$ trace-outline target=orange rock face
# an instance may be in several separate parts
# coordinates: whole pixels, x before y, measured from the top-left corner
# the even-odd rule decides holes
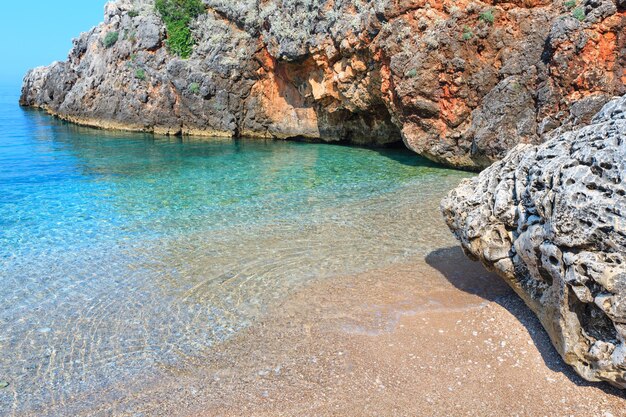
[[[311,50],[312,59],[283,66],[282,76],[306,99],[296,103],[317,108],[315,114],[309,112],[301,122],[303,136],[316,136],[314,126],[324,119],[320,114],[342,111],[380,116],[386,112],[399,130],[405,143],[416,152],[439,162],[470,169],[481,168],[498,159],[515,144],[539,142],[543,134],[562,125],[567,126],[585,121],[612,96],[625,93],[624,42],[625,16],[614,3],[608,2],[585,9],[585,19],[581,22],[563,5],[543,0],[507,3],[502,5],[476,2],[426,1],[395,1],[388,4],[376,22],[374,34],[351,32],[341,41],[339,51],[333,48],[330,54],[322,47]],[[283,108],[274,118],[291,112]],[[573,103],[577,114],[569,114]]]
[[[537,143],[552,129],[565,129],[587,120],[611,97],[626,93],[626,14],[621,0],[601,0],[574,6],[550,0],[518,0],[507,3],[460,0],[394,0],[354,4],[324,0],[307,5],[292,2],[256,1],[253,8],[206,0],[210,7],[192,26],[198,43],[190,60],[174,58],[164,47],[165,29],[151,8],[143,10],[139,17],[131,18],[127,13],[135,6],[132,0],[120,0],[107,6],[106,22],[78,39],[68,62],[31,73],[26,79],[21,103],[42,107],[67,119],[103,121],[144,130],[204,134],[248,135],[269,138],[298,138],[380,145],[401,141],[416,152],[438,162],[467,169],[480,169],[500,158],[517,143]],[[110,30],[137,32],[135,43],[124,40],[106,50],[99,39]],[[138,80],[132,75],[138,65],[148,73],[148,80]]]

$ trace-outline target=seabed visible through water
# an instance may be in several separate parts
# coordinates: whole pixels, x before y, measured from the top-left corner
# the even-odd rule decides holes
[[[118,394],[111,387],[120,382],[142,385],[163,378],[165,369],[181,366],[243,330],[303,285],[422,258],[435,248],[454,243],[439,217],[438,204],[444,193],[470,174],[438,167],[403,149],[372,149],[322,144],[232,139],[195,140],[96,130],[64,123],[41,112],[19,109],[16,96],[5,93],[0,99],[0,360],[0,379],[11,384],[0,390],[0,414],[45,414],[70,400],[93,407]]]

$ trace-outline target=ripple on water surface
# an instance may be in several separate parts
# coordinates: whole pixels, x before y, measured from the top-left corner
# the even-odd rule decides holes
[[[73,403],[92,408],[115,397],[118,382],[142,384],[226,338],[253,322],[271,305],[312,280],[359,272],[423,256],[434,248],[453,242],[439,219],[438,200],[466,174],[439,168],[404,150],[373,150],[340,146],[286,142],[157,139],[147,135],[102,132],[63,124],[38,112],[23,111],[0,100],[5,110],[0,120],[0,246],[0,379],[11,383],[0,391],[0,412],[47,415],[71,398]]]

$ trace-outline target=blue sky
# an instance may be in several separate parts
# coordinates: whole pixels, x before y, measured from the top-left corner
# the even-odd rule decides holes
[[[56,60],[65,60],[72,45],[71,40],[103,20],[105,0],[3,0],[2,10],[0,14],[0,55],[3,59],[0,65],[0,84],[9,85],[15,85],[19,84],[26,70],[32,67],[48,64]]]

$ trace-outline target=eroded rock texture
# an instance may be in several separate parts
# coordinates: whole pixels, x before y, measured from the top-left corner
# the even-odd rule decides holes
[[[208,10],[191,24],[196,43],[192,57],[183,61],[165,49],[166,28],[154,8],[154,0],[120,0],[106,5],[105,22],[77,39],[67,61],[31,71],[25,79],[21,103],[41,107],[66,119],[91,125],[161,132],[282,138],[298,137],[369,144],[383,144],[403,139],[409,148],[435,161],[471,169],[486,167],[518,143],[534,143],[567,120],[571,123],[587,122],[611,96],[625,94],[626,66],[626,19],[623,0],[580,0],[577,5],[559,0],[516,0],[509,2],[454,0],[204,0]],[[107,33],[118,32],[121,38],[108,49],[103,42]]]
[[[626,96],[607,104],[588,126],[555,134],[542,145],[519,145],[504,158],[473,179],[465,181],[442,202],[444,217],[469,257],[478,259],[505,279],[537,314],[564,360],[586,379],[607,381],[621,388],[626,387]]]

